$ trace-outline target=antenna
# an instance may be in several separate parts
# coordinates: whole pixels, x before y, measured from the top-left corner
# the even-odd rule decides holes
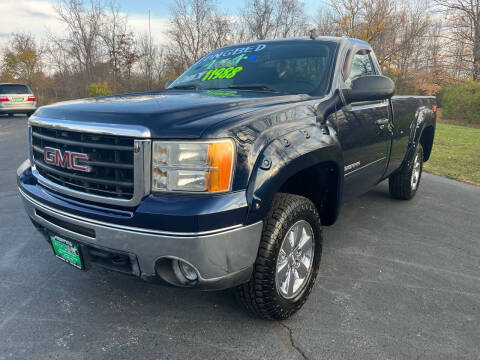
[[[149,35],[149,41],[151,44],[151,21],[150,8],[148,11],[148,19]]]
[[[148,11],[148,61],[147,59],[148,67],[147,65],[148,77],[147,82],[148,90],[152,90],[152,85],[150,82],[151,78],[152,66],[153,53],[152,49],[152,45],[151,24],[151,19],[150,8]]]

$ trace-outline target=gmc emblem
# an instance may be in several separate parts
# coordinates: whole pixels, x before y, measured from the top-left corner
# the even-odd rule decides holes
[[[85,172],[90,172],[92,167],[85,165],[81,165],[76,162],[80,159],[88,160],[88,155],[83,153],[79,153],[70,151],[65,151],[62,156],[62,151],[59,149],[48,147],[44,147],[44,162],[47,164],[74,170]]]

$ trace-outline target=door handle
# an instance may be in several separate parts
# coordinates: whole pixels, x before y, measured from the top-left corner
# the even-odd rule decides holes
[[[388,125],[390,121],[388,120],[390,119],[385,118],[384,119],[380,119],[376,120],[376,124],[380,126],[381,127],[385,127],[385,125]]]
[[[383,133],[386,128],[388,131],[388,133],[391,137],[393,134],[393,125],[390,121],[389,119],[385,118],[384,119],[380,119],[376,120],[376,124],[378,125],[380,130],[379,135]]]

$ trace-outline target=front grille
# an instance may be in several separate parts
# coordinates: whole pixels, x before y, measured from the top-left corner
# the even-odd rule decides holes
[[[102,135],[35,126],[31,127],[32,140],[32,150],[36,169],[40,175],[54,183],[70,189],[94,195],[127,200],[132,199],[134,195],[134,139],[129,137],[109,135]],[[88,154],[88,160],[79,160],[79,164],[91,167],[91,172],[84,172],[46,164],[43,155],[45,147],[60,149],[62,153],[68,151]]]

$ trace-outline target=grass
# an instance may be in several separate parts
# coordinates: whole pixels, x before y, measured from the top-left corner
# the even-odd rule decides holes
[[[429,161],[425,164],[424,168],[427,172],[470,183],[480,186],[480,128],[469,127],[439,122],[436,128],[433,150]]]
[[[458,120],[459,116],[455,116],[452,118],[446,118],[443,113],[443,109],[438,107],[437,112],[438,122],[440,122],[450,124],[458,125],[476,128],[480,128],[480,122],[476,123],[467,122],[463,120]]]

